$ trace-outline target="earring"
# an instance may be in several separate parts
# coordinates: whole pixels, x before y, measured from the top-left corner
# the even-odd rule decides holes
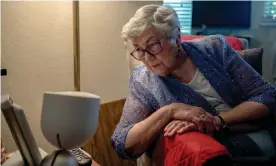
[[[178,55],[176,56],[181,57],[182,56],[179,48],[178,49]]]

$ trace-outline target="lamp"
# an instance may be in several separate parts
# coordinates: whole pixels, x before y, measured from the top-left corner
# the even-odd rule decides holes
[[[100,101],[100,97],[89,93],[74,91],[76,92],[50,92],[44,93],[43,106],[42,110],[41,123],[41,127],[44,137],[53,145],[59,149],[53,153],[47,156],[42,160],[41,165],[57,165],[55,166],[64,165],[78,165],[77,160],[65,149],[70,149],[77,148],[81,146],[92,137],[96,130],[98,121],[99,109]]]

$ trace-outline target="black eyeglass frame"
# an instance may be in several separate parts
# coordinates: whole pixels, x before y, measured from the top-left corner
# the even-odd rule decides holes
[[[143,57],[145,57],[145,54],[146,51],[149,55],[154,56],[162,52],[163,51],[162,44],[162,43],[165,38],[164,36],[163,38],[159,39],[159,41],[152,43],[148,45],[147,46],[145,49],[138,50],[140,51],[143,51],[143,55],[144,55]],[[160,48],[160,51],[159,51],[155,53],[150,52],[148,49],[153,46],[157,45],[157,43]],[[138,51],[136,48],[136,50],[134,50],[129,54],[137,60],[140,61],[144,59],[145,58],[141,58],[135,57],[134,53]]]

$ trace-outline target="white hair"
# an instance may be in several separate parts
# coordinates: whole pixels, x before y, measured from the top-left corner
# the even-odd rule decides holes
[[[160,33],[165,35],[165,37],[169,38],[176,39],[178,35],[178,29],[180,26],[177,14],[172,8],[165,6],[159,5],[155,5],[151,4],[153,5],[148,5],[144,6],[137,10],[135,14],[123,27],[121,34],[122,34],[122,38],[125,40],[129,39],[129,38],[138,36],[147,29],[153,27]]]

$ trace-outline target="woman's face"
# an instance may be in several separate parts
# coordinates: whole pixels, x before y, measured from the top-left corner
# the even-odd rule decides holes
[[[148,69],[154,73],[161,76],[166,76],[172,72],[177,66],[178,54],[178,47],[176,43],[176,41],[170,41],[163,37],[165,37],[165,36],[159,33],[153,27],[149,29],[148,29],[141,34],[140,36],[131,38],[130,40],[132,43],[136,52],[135,51],[132,53],[138,55],[137,53],[139,53],[139,58]],[[146,50],[150,52],[150,53],[142,50],[148,49]]]

